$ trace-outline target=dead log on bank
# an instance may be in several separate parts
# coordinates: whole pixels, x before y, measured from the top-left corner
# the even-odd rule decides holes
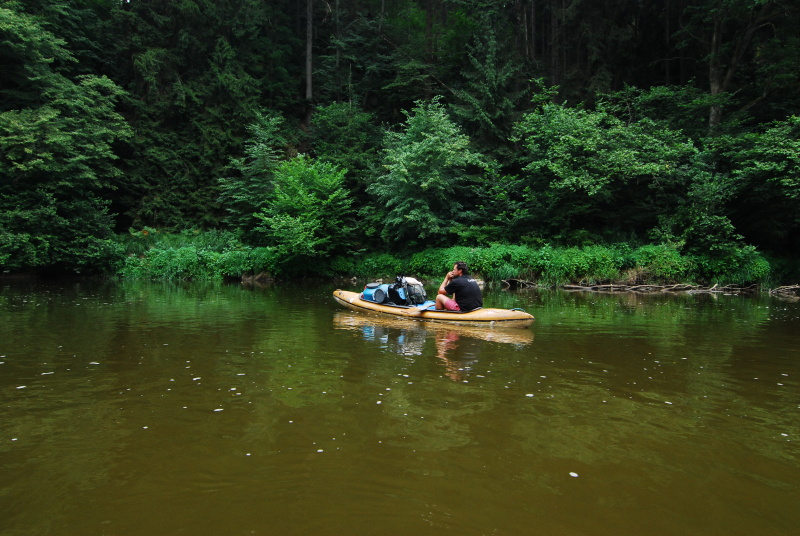
[[[800,298],[800,285],[789,285],[775,288],[770,290],[770,295],[782,297],[795,298]]]
[[[509,289],[513,290],[523,288],[533,288],[538,287],[538,284],[528,281],[517,279],[506,279],[501,281],[503,288]]]
[[[613,284],[600,284],[596,285],[562,285],[561,288],[568,291],[611,293],[625,292],[648,293],[652,293],[661,292],[665,293],[712,294],[735,294],[747,292],[753,292],[758,289],[757,285],[753,285],[746,287],[734,286],[736,285],[720,287],[717,285],[710,287],[704,287],[696,285],[681,284],[667,285],[640,284],[636,285]]]

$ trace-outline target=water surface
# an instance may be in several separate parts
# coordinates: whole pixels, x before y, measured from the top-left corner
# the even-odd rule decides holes
[[[234,535],[257,534],[440,535],[796,534],[800,518],[800,344],[800,304],[763,297],[570,294],[556,291],[486,292],[486,306],[525,308],[538,318],[528,330],[489,330],[377,318],[336,308],[329,285],[282,285],[260,288],[218,284],[72,282],[1,283],[0,295],[0,535]]]

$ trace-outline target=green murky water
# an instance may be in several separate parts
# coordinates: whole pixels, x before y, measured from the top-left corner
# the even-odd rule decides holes
[[[762,297],[593,295],[556,292],[486,292],[486,306],[523,307],[538,318],[529,330],[490,331],[370,317],[338,309],[329,294],[336,287],[287,285],[248,289],[235,285],[70,282],[46,283],[0,283],[0,533],[4,535],[440,535],[555,535],[797,534],[800,511],[800,304]]]

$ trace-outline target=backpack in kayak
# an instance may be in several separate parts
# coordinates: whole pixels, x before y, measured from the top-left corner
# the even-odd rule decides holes
[[[427,300],[427,296],[424,287],[421,282],[411,277],[405,277],[402,282],[405,289],[406,300],[408,305],[417,305],[424,304]]]
[[[391,284],[379,283],[370,283],[366,285],[361,295],[362,299],[376,303],[390,305],[411,306],[423,304],[428,300],[422,283],[412,277],[397,276],[395,282]]]

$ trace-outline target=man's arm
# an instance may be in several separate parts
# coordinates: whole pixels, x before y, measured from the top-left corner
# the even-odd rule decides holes
[[[445,288],[449,283],[452,278],[452,272],[448,272],[445,277],[438,290],[438,294],[447,295]]]

